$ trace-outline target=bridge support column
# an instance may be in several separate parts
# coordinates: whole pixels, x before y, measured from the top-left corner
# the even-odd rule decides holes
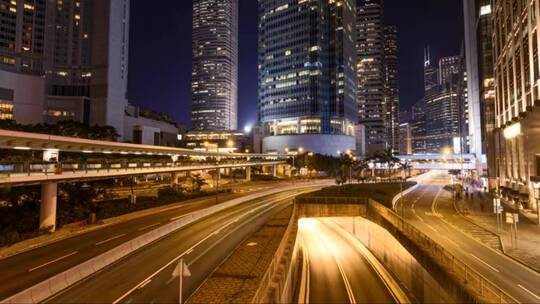
[[[176,186],[179,184],[179,180],[180,174],[179,172],[173,172],[171,175],[171,186],[175,187]]]
[[[57,198],[57,183],[45,183],[41,185],[41,195],[40,218],[40,230],[46,230],[50,232],[54,232],[56,227],[56,220]]]
[[[278,169],[277,165],[273,165],[272,168],[272,174],[275,178],[278,174]]]
[[[246,167],[246,181],[248,181],[248,182],[252,180],[251,169],[251,167]]]

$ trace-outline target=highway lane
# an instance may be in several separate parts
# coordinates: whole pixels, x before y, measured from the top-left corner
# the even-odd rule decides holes
[[[299,224],[299,236],[302,248],[309,263],[308,286],[307,296],[305,300],[306,303],[396,303],[395,299],[385,283],[372,267],[363,254],[351,240],[343,235],[344,230],[336,229],[334,224],[329,219],[315,219],[302,219]]]
[[[178,302],[178,279],[172,279],[172,273],[180,256],[189,264],[193,276],[186,279],[183,291],[186,299],[199,285],[245,237],[262,225],[274,214],[292,202],[292,197],[307,190],[294,190],[256,199],[218,213],[188,226],[138,251],[48,300],[52,303],[138,303],[144,302],[163,303]]]
[[[0,299],[6,298],[85,261],[140,235],[166,224],[188,213],[214,205],[216,201],[214,196],[210,197],[192,200],[169,208],[161,212],[106,226],[93,230],[76,234],[68,238],[26,251],[0,260]],[[275,183],[267,184],[242,185],[234,188],[238,193],[220,195],[219,202],[223,202],[246,195],[276,187]]]
[[[453,217],[453,222],[460,217],[455,217],[452,198],[450,193],[441,188],[450,183],[449,176],[441,172],[431,172],[428,177],[420,182],[420,187],[405,197],[405,219],[441,245],[459,259],[478,272],[518,301],[524,303],[540,303],[540,275],[526,267],[485,245],[458,229],[460,224],[449,225],[448,218]],[[400,214],[401,202],[397,207]]]

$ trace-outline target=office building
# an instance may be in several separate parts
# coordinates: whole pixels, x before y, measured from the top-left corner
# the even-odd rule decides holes
[[[440,153],[444,151],[452,151],[452,153],[458,153],[462,151],[461,128],[461,112],[462,94],[459,84],[463,77],[461,56],[456,56],[444,57],[439,60],[439,68],[434,68],[431,64],[431,60],[428,55],[425,66],[425,129],[426,153]],[[436,78],[437,84],[433,85]]]
[[[45,18],[46,0],[34,0],[30,1],[2,1],[0,4],[0,23],[1,27],[0,44],[0,68],[5,71],[15,72],[38,75],[42,74],[45,51],[45,31],[46,27]]]
[[[518,207],[540,213],[538,206],[540,199],[540,110],[538,81],[540,77],[540,68],[538,48],[539,42],[538,30],[540,23],[538,16],[539,0],[532,1],[517,1],[511,7],[505,1],[492,1],[493,7],[484,7],[484,13],[490,10],[493,15],[493,45],[495,89],[496,94],[495,109],[495,129],[497,174],[498,182],[504,196]]]
[[[355,149],[354,123],[357,119],[356,101],[356,86],[355,19],[355,4],[354,0],[318,1],[259,0],[259,117],[264,129],[263,151],[284,153],[284,151],[301,149],[329,155]]]
[[[400,131],[399,138],[400,142],[399,143],[400,147],[399,148],[400,154],[405,155],[409,155],[413,154],[413,144],[412,127],[410,123],[406,122],[407,123],[401,123],[399,127],[399,133]]]
[[[490,189],[496,189],[496,162],[494,128],[495,130],[495,98],[492,36],[493,32],[492,19],[492,5],[490,0],[464,0],[465,26],[465,42],[469,113],[468,117],[470,150],[480,161],[481,167],[476,170],[480,172],[484,171],[488,178]]]
[[[35,112],[23,111],[31,119],[14,116],[16,122],[25,123],[56,122],[62,120],[76,120],[90,124],[107,125],[114,126],[122,138],[124,129],[123,119],[126,105],[129,41],[129,0],[105,0],[99,1],[77,0],[54,1],[34,0],[32,1],[11,1],[2,4],[1,24],[11,27],[3,31],[0,40],[0,69],[12,73],[0,79],[0,88],[10,90],[15,98],[18,94],[11,88],[6,88],[10,78],[17,79],[21,74],[44,79],[42,89],[35,89],[34,94],[43,94],[43,97],[35,99],[43,101],[41,107],[32,107]],[[12,106],[14,113],[21,112],[17,108],[26,106],[14,99]],[[40,82],[35,78],[34,83]]]
[[[416,102],[413,106],[411,112],[411,118],[410,123],[412,139],[412,150],[414,154],[423,154],[427,153],[426,138],[426,119],[425,110],[426,106],[425,99],[423,98]]]
[[[400,152],[400,131],[399,108],[400,104],[399,93],[399,64],[398,57],[399,53],[398,40],[398,32],[396,26],[384,26],[384,45],[385,81],[385,97],[386,111],[385,115],[386,131],[388,137],[387,140],[389,147],[395,152]]]
[[[197,130],[237,130],[238,104],[238,0],[194,0],[193,4],[192,77],[192,129]]]
[[[386,149],[390,146],[388,139],[392,136],[388,133],[389,127],[393,122],[387,122],[388,105],[385,98],[386,74],[386,69],[384,61],[385,44],[384,39],[384,23],[383,0],[357,0],[356,28],[357,30],[357,58],[358,92],[357,96],[358,110],[358,121],[366,127],[367,135],[367,154]]]

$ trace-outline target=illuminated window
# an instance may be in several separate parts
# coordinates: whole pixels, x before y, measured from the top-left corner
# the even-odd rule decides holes
[[[0,100],[0,120],[13,120],[13,112],[14,106],[12,102],[3,100]]]

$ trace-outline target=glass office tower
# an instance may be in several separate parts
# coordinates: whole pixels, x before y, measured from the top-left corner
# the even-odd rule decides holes
[[[193,0],[193,36],[192,46],[193,50],[192,91],[192,126],[194,130],[204,131],[221,130],[237,130],[238,104],[238,0]]]
[[[353,123],[356,119],[356,88],[355,13],[355,0],[317,1],[259,0],[259,118],[264,127],[265,138],[263,144],[263,149],[268,152],[303,151],[311,151],[330,155],[355,149],[354,127]]]

